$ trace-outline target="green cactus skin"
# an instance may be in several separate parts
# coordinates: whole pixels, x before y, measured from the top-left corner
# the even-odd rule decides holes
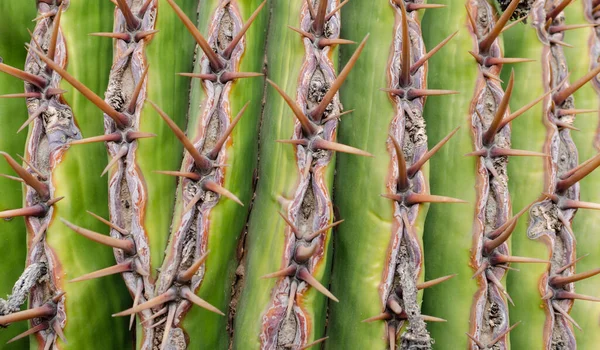
[[[471,231],[475,200],[475,158],[461,156],[473,150],[469,127],[468,111],[478,70],[475,64],[465,64],[469,59],[467,51],[472,49],[472,39],[467,29],[468,21],[463,2],[446,0],[435,2],[447,5],[446,9],[426,11],[422,24],[425,43],[438,42],[456,30],[460,30],[445,51],[432,57],[429,63],[428,87],[432,89],[450,89],[462,92],[457,95],[448,96],[426,104],[425,111],[429,139],[438,140],[454,127],[461,126],[455,138],[434,157],[430,161],[430,189],[432,193],[441,193],[466,200],[467,204],[448,206],[434,205],[429,210],[424,232],[425,280],[456,273],[456,277],[446,282],[442,286],[425,290],[422,310],[423,314],[432,315],[446,319],[447,323],[432,323],[427,326],[435,342],[434,347],[442,347],[449,344],[458,349],[467,348],[468,338],[463,334],[469,331],[469,323],[472,298],[453,298],[447,291],[458,291],[465,295],[474,295],[477,287],[476,283],[472,280],[473,270],[470,266],[470,251],[472,244]]]

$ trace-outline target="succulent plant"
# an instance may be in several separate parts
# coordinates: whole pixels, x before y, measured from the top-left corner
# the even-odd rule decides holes
[[[36,0],[36,4],[4,1],[0,5],[0,109],[0,226],[1,236],[0,303],[0,344],[7,349],[398,349],[594,349],[599,340],[597,283],[600,240],[593,230],[600,222],[592,209],[600,209],[594,169],[600,165],[600,127],[591,115],[598,113],[600,1],[544,0],[436,0],[434,4],[418,0],[361,1],[357,0],[123,0],[88,2],[73,0]]]

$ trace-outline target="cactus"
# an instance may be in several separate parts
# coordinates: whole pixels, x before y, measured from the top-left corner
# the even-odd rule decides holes
[[[77,0],[37,0],[35,4],[2,2],[0,32],[0,134],[0,226],[4,256],[0,263],[0,342],[3,348],[78,349],[457,349],[593,349],[597,343],[597,311],[586,303],[599,301],[593,276],[599,274],[595,213],[600,199],[593,189],[599,175],[592,171],[600,165],[597,121],[583,114],[597,113],[599,84],[597,19],[600,3],[594,0],[437,0],[434,4],[418,0],[359,1],[355,0],[121,0],[88,3]]]

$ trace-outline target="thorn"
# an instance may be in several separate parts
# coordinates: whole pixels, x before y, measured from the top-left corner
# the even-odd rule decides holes
[[[390,348],[390,350],[395,350],[396,348],[396,343],[395,345],[396,339],[396,334],[397,330],[395,325],[391,323],[390,322],[387,326],[388,330],[388,337]],[[404,0],[400,0],[402,1]]]
[[[494,42],[502,31],[502,30],[512,16],[513,13],[519,4],[520,0],[512,0],[503,13],[501,17],[497,20],[492,29],[487,35],[486,37],[482,39],[479,43],[479,51],[482,53],[487,53]]]
[[[128,261],[123,263],[114,265],[109,267],[92,272],[71,280],[68,282],[71,283],[78,282],[93,279],[107,276],[120,273],[129,272],[133,271],[133,265],[131,261]]]
[[[484,260],[484,261],[476,271],[472,277],[470,278],[473,279],[478,276],[482,274],[489,266],[489,262],[486,260]]]
[[[199,202],[203,194],[201,191],[198,191],[185,207],[183,211],[183,213],[186,213],[193,209],[195,205]]]
[[[24,180],[19,177],[9,175],[5,174],[0,174],[0,177],[3,177],[11,180],[16,181],[23,183],[25,183]]]
[[[402,307],[401,307],[397,297],[398,296],[392,295],[387,299],[386,306],[393,312],[398,315],[401,315],[403,311]]]
[[[140,323],[141,324],[147,323],[148,322],[166,313],[167,313],[168,307],[163,307],[162,309],[155,313],[151,316],[149,317],[145,320]],[[134,313],[133,315],[135,315]]]
[[[398,173],[397,188],[400,192],[404,192],[409,189],[410,185],[406,165],[406,161],[403,152],[402,148],[393,135],[390,134],[389,136],[392,141],[396,153]],[[404,3],[401,0],[400,3]]]
[[[286,319],[288,319],[291,314],[297,291],[298,283],[296,280],[292,280],[290,287],[290,291],[288,296],[288,300],[286,312]]]
[[[244,25],[232,40],[228,46],[223,52],[222,55],[225,59],[229,60],[233,51],[241,39],[243,37],[266,3],[266,0],[261,3],[253,13],[248,19]]]
[[[556,111],[556,115],[560,117],[560,116],[573,115],[589,113],[596,113],[600,112],[600,110],[592,109],[557,109]]]
[[[549,278],[549,284],[556,287],[561,287],[567,284],[577,282],[594,276],[600,273],[600,268],[595,269],[584,272],[575,274],[568,276],[564,276],[556,275]]]
[[[301,239],[302,238],[302,234],[296,226],[286,217],[284,213],[280,212],[278,212],[279,214],[290,228],[295,235],[297,239]]]
[[[326,23],[325,19],[328,1],[326,0],[319,0],[319,5],[312,24],[312,29],[318,37],[322,36],[324,32],[325,23]]]
[[[101,177],[105,175],[111,167],[117,163],[120,159],[127,155],[129,149],[127,145],[122,145],[118,152],[109,162],[101,174]]]
[[[53,61],[55,57],[55,53],[60,25],[61,14],[62,15],[63,4],[61,3],[58,8],[55,16],[53,20],[53,29],[51,35],[50,42],[48,46],[47,56]]]
[[[549,264],[550,262],[549,260],[545,260],[536,258],[525,257],[506,255],[499,253],[494,253],[490,258],[491,264],[495,265],[505,263],[540,263]]]
[[[371,153],[349,146],[335,142],[325,140],[319,137],[312,141],[311,145],[313,149],[322,149],[339,152],[369,157],[374,157]]]
[[[447,320],[442,318],[434,317],[435,316],[423,315],[422,313],[421,317],[423,321],[430,322],[447,322]]]
[[[34,318],[48,318],[53,317],[56,313],[56,306],[50,305],[48,303],[44,304],[44,305],[26,310],[0,316],[0,325],[6,326],[8,324],[20,321],[33,319]]]
[[[484,64],[487,68],[488,67],[495,65],[513,64],[524,63],[535,62],[536,60],[535,59],[521,58],[516,58],[494,57],[486,57],[484,60]]]
[[[71,223],[63,218],[59,219],[68,227],[75,232],[95,242],[111,247],[122,250],[129,255],[135,254],[135,246],[132,240],[126,239],[118,239],[89,230],[75,225]]]
[[[436,53],[450,41],[458,32],[459,31],[455,31],[455,32],[446,38],[432,49],[415,62],[410,68],[410,74],[415,74],[422,65]],[[417,5],[412,3],[408,5]]]
[[[560,106],[568,97],[584,85],[593,78],[597,76],[600,72],[600,65],[587,73],[582,77],[571,85],[562,90],[558,92],[553,96],[553,100],[555,104]]]
[[[22,93],[10,94],[0,95],[0,99],[5,98],[41,98],[41,93],[37,92],[25,92],[27,93]]]
[[[570,30],[578,29],[583,28],[587,28],[596,27],[600,24],[594,23],[596,24],[586,24],[566,25],[551,25],[548,29],[549,34],[553,34]]]
[[[333,119],[339,119],[343,116],[351,113],[355,111],[352,109],[353,110],[348,110],[340,113],[336,115],[331,115],[321,120],[321,124],[324,124]]]
[[[325,16],[325,22],[329,21],[331,17],[333,17],[337,11],[338,12],[344,6],[349,2],[349,0],[345,0],[342,2],[337,6],[330,12]]]
[[[323,342],[329,338],[328,336],[324,337],[323,337],[305,345],[305,346],[300,347],[300,349],[298,350],[303,350],[308,349]],[[348,1],[350,0],[346,0],[346,2]]]
[[[304,146],[308,146],[309,142],[307,139],[291,139],[287,140],[275,140],[275,142],[280,143],[287,144],[300,145]]]
[[[42,200],[46,200],[50,197],[50,193],[49,189],[47,185],[36,178],[24,168],[15,161],[8,153],[0,151],[0,153],[6,160],[9,165],[27,185],[34,189],[38,194]]]
[[[502,120],[498,126],[498,130],[500,130],[509,123],[530,109],[549,95],[554,92],[556,88],[552,90],[551,90],[539,97],[533,101],[522,107]]]
[[[190,281],[202,265],[206,260],[210,251],[207,251],[199,258],[186,270],[182,272],[178,275],[177,280],[178,281],[182,283]]]
[[[309,33],[298,28],[293,27],[288,25],[287,27],[292,30],[298,33],[302,36],[307,38],[313,42],[316,40],[315,36],[311,33]]]
[[[201,176],[195,173],[191,172],[170,171],[152,171],[155,173],[172,176],[182,177],[187,178],[194,181],[199,181],[201,178]]]
[[[249,105],[250,101],[248,101],[241,109],[220,138],[218,139],[213,148],[207,155],[208,158],[215,160],[226,141],[241,118]]]
[[[52,328],[57,336],[60,338],[63,343],[68,344],[67,340],[59,323],[56,319],[52,323]]]
[[[463,200],[444,196],[433,195],[425,194],[412,193],[405,197],[405,203],[409,206],[416,204],[427,203],[469,203]]]
[[[209,44],[194,24],[173,0],[166,0],[173,9],[177,15],[184,25],[192,35],[200,47],[207,57],[210,63],[212,69],[217,72],[222,70],[225,65],[217,55],[212,49]]]
[[[87,144],[97,142],[121,142],[122,140],[121,134],[117,132],[114,133],[96,136],[93,137],[76,140],[70,142],[70,145]]]
[[[215,74],[210,73],[208,74],[185,73],[177,73],[177,75],[187,77],[196,78],[204,80],[208,80],[214,82],[216,82],[218,80],[218,76]]]
[[[458,275],[456,274],[452,274],[445,276],[441,277],[428,281],[421,283],[417,283],[417,289],[420,290],[428,288],[436,285],[446,281]]]
[[[500,77],[491,73],[480,66],[479,68],[482,75],[488,79],[498,81],[498,82],[503,83],[503,80],[500,79]]]
[[[0,71],[6,73],[31,84],[42,90],[47,86],[47,81],[42,77],[28,73],[24,71],[7,65],[3,63],[0,63]]]
[[[556,274],[560,274],[561,273],[567,269],[573,266],[582,259],[588,256],[590,254],[588,253],[578,258],[572,262],[562,267],[555,272]]]
[[[546,13],[546,20],[552,20],[558,16],[572,1],[573,0],[564,0],[555,7],[550,11]]]
[[[503,33],[513,27],[519,23],[520,23],[526,19],[527,19],[529,15],[528,14],[524,16],[516,20],[515,20],[511,23],[507,25],[502,29],[501,33]]]
[[[27,217],[28,216],[42,217],[46,214],[49,207],[64,197],[61,197],[49,200],[45,205],[41,203],[32,206],[16,209],[0,211],[0,218],[6,219],[21,216]]]
[[[232,72],[226,71],[228,72],[225,72],[220,76],[219,81],[224,84],[228,82],[233,80],[246,78],[261,77],[265,75],[263,73],[247,72]]]
[[[138,13],[138,17],[143,18],[145,14],[153,0],[146,0],[142,6],[140,8]]]
[[[465,336],[466,334],[469,339],[471,339],[480,349],[484,349],[487,347],[479,341],[476,337],[470,334],[465,332]]]
[[[291,109],[294,114],[300,123],[304,132],[307,136],[311,136],[316,134],[318,130],[314,123],[310,121],[307,117],[297,105],[295,101],[289,96],[277,85],[274,82],[267,78],[267,82],[276,89],[276,90],[282,97]]]
[[[205,156],[200,153],[192,143],[185,135],[185,134],[169,116],[157,106],[153,101],[147,100],[147,101],[158,113],[161,117],[167,124],[174,133],[176,137],[180,140],[184,147],[190,154],[194,160],[196,166],[200,169],[207,169],[212,168],[212,162]],[[166,0],[171,1],[173,0]]]
[[[68,92],[67,90],[63,90],[63,89],[49,87],[46,91],[46,96],[50,97],[58,95],[61,95]]]
[[[552,45],[553,44],[569,48],[574,48],[574,46],[558,40],[551,38],[550,37],[549,41]]]
[[[138,304],[142,293],[143,287],[143,281],[139,278],[136,284],[136,290],[132,307],[136,307]],[[129,328],[130,332],[135,319],[135,314],[131,314],[130,316]]]
[[[39,324],[16,336],[9,340],[6,344],[9,344],[16,341],[33,334],[37,333],[41,331],[46,330],[49,328],[48,322],[43,322]]]
[[[297,271],[297,266],[293,265],[291,265],[287,267],[277,271],[260,277],[262,279],[277,278],[282,277],[293,276]]]
[[[568,175],[568,177],[557,182],[556,186],[557,192],[562,193],[589,174],[599,166],[600,166],[600,153],[592,158],[587,160],[583,163],[572,170],[572,173]]]
[[[411,58],[411,52],[410,47],[411,43],[409,33],[408,24],[407,13],[403,0],[395,2],[399,5],[401,12],[401,24],[402,38],[401,61],[401,68],[399,80],[400,87],[408,87],[411,83],[410,74]]]
[[[352,44],[356,44],[356,42],[350,40],[335,38],[331,39],[327,38],[323,38],[318,40],[318,47],[322,49],[328,46],[341,45]]]
[[[202,182],[203,189],[206,191],[207,190],[228,198],[232,200],[242,206],[244,206],[244,205],[239,198],[229,191],[220,185],[213,181],[209,180]]]
[[[136,105],[146,77],[149,69],[149,65],[146,65],[146,66],[136,86],[131,99],[128,107],[127,110],[130,114],[133,114],[136,108]]]
[[[489,157],[512,156],[523,156],[546,157],[551,157],[547,154],[538,152],[524,150],[510,149],[494,147],[489,151]]]
[[[573,200],[567,200],[569,199],[561,201],[563,202],[558,206],[562,209],[585,209],[600,210],[600,204],[596,203],[588,202]]]
[[[330,229],[342,223],[344,221],[343,219],[332,223],[304,237],[304,240],[309,241],[313,240],[315,238],[319,235],[326,232]]]
[[[492,282],[506,297],[510,303],[514,306],[515,306],[514,302],[510,296],[507,291],[495,275],[491,270],[487,270],[489,271],[486,271],[485,275],[488,281]]]
[[[536,198],[536,201],[532,202],[528,205],[522,209],[515,215],[509,219],[497,228],[490,232],[486,235],[488,239],[494,240],[501,236],[501,235],[506,233],[507,230],[514,231],[514,226],[520,217],[532,207],[538,201]],[[492,248],[493,251],[497,246]]]
[[[186,286],[184,286],[181,290],[181,297],[182,297],[195,304],[209,311],[225,316],[225,314],[215,307],[202,299],[195,294]]]
[[[124,33],[104,32],[96,32],[88,34],[89,36],[104,37],[115,39],[122,40],[126,42],[131,42],[131,35],[128,33]]]
[[[307,283],[326,296],[336,302],[340,301],[328,290],[316,279],[310,274],[306,267],[300,267],[297,273],[297,277],[303,280]]]
[[[151,36],[159,32],[159,30],[149,30],[147,31],[143,31],[137,32],[134,36],[134,40],[137,42],[144,40],[149,36]]]
[[[314,8],[312,7],[311,0],[306,0],[306,4],[310,15],[312,20],[313,19],[317,16],[316,15],[314,11]]]
[[[511,331],[521,323],[521,321],[518,321],[506,330],[504,331],[490,342],[487,347],[490,348],[491,348],[497,343],[502,340],[503,336],[504,337]]]
[[[152,133],[143,132],[137,131],[128,131],[125,136],[126,141],[130,143],[138,139],[149,138],[153,138],[157,136],[156,134]]]
[[[141,22],[131,11],[125,0],[115,0],[117,1],[117,5],[124,17],[128,28],[130,31],[134,31],[140,28]]]
[[[141,311],[155,307],[174,300],[177,298],[177,294],[175,288],[170,288],[164,293],[136,306],[123,311],[112,315],[113,317],[128,316],[132,314],[135,314]]]
[[[323,97],[315,109],[310,112],[311,118],[317,122],[320,122],[327,107],[333,100],[335,95],[339,90],[352,69],[356,63],[364,48],[369,37],[369,34],[367,34],[355,51],[342,70],[336,78],[332,83],[329,89]]]
[[[175,316],[176,309],[177,309],[176,305],[173,304],[168,306],[168,313],[166,319],[165,318],[166,323],[163,332],[163,336],[161,344],[161,350],[164,350],[167,346],[171,328],[172,327]]]
[[[48,108],[48,104],[46,103],[42,103],[30,116],[19,128],[16,133],[19,133],[28,126],[39,117],[42,113],[46,112]]]
[[[465,5],[466,10],[467,14],[467,17],[469,21],[473,32],[477,38],[480,38],[480,35],[477,30],[476,22],[470,10],[468,5]]]
[[[163,319],[147,327],[148,329],[152,329],[155,328],[160,325],[164,324],[167,320],[167,318],[163,318]],[[170,310],[170,306],[166,309]],[[134,315],[130,315],[135,317],[135,313]],[[163,334],[164,336],[164,333]]]
[[[581,331],[583,331],[583,330],[577,323],[566,311],[562,309],[556,301],[554,301],[551,303],[555,311],[556,311],[575,326],[577,328]]]
[[[422,97],[425,96],[441,96],[446,95],[459,94],[459,91],[449,90],[424,89],[418,89],[412,88],[407,91],[406,92],[406,98],[409,100]]]
[[[417,10],[426,9],[433,9],[444,8],[448,6],[444,4],[426,4],[408,3],[406,7],[408,12],[417,11]]]
[[[387,312],[384,312],[380,314],[363,320],[360,322],[366,323],[370,323],[375,321],[384,320],[388,320],[392,319],[392,315]]]
[[[296,247],[294,254],[294,260],[298,262],[299,263],[303,263],[307,262],[310,257],[315,253],[317,246],[316,244],[305,245],[301,244],[297,244]]]
[[[512,70],[510,78],[505,92],[502,98],[500,103],[497,107],[495,116],[490,125],[483,135],[482,138],[482,142],[484,146],[490,146],[493,142],[496,134],[500,129],[498,128],[504,116],[508,109],[509,105],[510,98],[512,94],[514,83],[514,70]]]
[[[452,138],[461,127],[457,127],[441,140],[431,149],[427,152],[416,162],[407,169],[407,174],[409,178],[412,178],[431,157]]]
[[[66,71],[47,57],[41,52],[34,48],[30,47],[30,50],[34,51],[50,68],[60,75],[63,79],[67,81],[82,94],[99,108],[106,114],[113,119],[118,126],[121,127],[128,125],[128,118],[123,114],[114,109],[106,102],[83,84],[77,80]]]
[[[580,300],[596,302],[600,302],[600,298],[595,297],[576,293],[562,290],[560,290],[556,292],[555,298],[558,299],[576,299]]]

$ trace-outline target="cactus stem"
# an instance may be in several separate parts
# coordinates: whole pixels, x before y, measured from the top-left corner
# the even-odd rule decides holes
[[[19,133],[24,129],[27,127],[43,113],[47,111],[48,105],[47,103],[42,103],[30,116],[19,128],[16,133]]]
[[[52,60],[54,60],[55,55],[55,51],[57,46],[58,35],[60,27],[60,21],[62,13],[63,6],[62,2],[57,10],[56,15],[53,20],[53,29],[51,35],[50,41],[48,47],[47,56]]]
[[[583,330],[575,320],[563,309],[562,309],[556,301],[552,301],[552,306],[555,311],[556,311],[567,320],[575,326],[575,327],[581,331],[583,331]]]
[[[204,190],[206,190],[211,191],[220,195],[228,198],[239,204],[240,206],[244,206],[240,199],[228,190],[215,182],[210,180],[208,180],[203,182],[202,186]]]
[[[520,0],[512,0],[502,15],[494,25],[492,29],[479,43],[479,49],[480,53],[487,54],[494,41],[495,41],[502,31],[504,27],[508,22],[512,16],[513,13],[519,4]],[[474,27],[475,32],[477,27]]]
[[[207,41],[202,35],[195,25],[186,15],[176,3],[172,0],[166,0],[171,7],[184,25],[192,35],[202,50],[205,54],[210,63],[212,69],[217,72],[222,70],[225,66],[221,59],[218,56],[212,49]]]
[[[127,110],[130,114],[135,112],[137,102],[143,86],[143,84],[147,75],[149,69],[149,65],[146,65],[146,66],[137,84],[136,85],[133,93],[128,107]]]
[[[197,181],[201,179],[201,176],[195,173],[191,172],[171,171],[152,171],[155,173],[172,176],[182,177]]]
[[[514,302],[502,284],[491,270],[487,270],[485,274],[485,277],[501,291],[506,297],[509,302],[514,306],[515,306]]]
[[[428,52],[425,54],[410,67],[410,74],[415,74],[421,66],[443,47],[459,32],[455,31],[454,33],[450,35]]]
[[[215,307],[199,297],[195,294],[186,286],[181,289],[181,297],[182,297],[195,304],[207,310],[218,314],[222,316],[226,315],[221,311]]]
[[[556,271],[555,273],[558,274],[562,273],[564,271],[569,268],[573,266],[578,262],[589,255],[589,253],[586,254],[578,258],[570,263],[565,265],[557,270]]]
[[[95,32],[88,34],[91,36],[104,37],[122,40],[126,42],[130,42],[131,40],[131,35],[128,33],[124,33],[104,32]]]
[[[299,121],[306,136],[312,136],[316,134],[318,130],[316,125],[308,119],[308,118],[296,104],[294,100],[283,91],[279,86],[269,79],[267,78],[267,82],[276,89],[276,90],[282,97],[291,109],[293,113]]]
[[[304,238],[306,241],[310,241],[317,237],[319,235],[326,232],[330,229],[342,223],[344,221],[343,219],[332,223],[304,237]]]
[[[118,239],[99,233],[89,230],[73,224],[63,218],[60,218],[61,221],[72,230],[77,233],[93,241],[104,245],[123,250],[126,254],[131,255],[135,254],[135,245],[132,240],[124,239]]]
[[[410,51],[411,41],[409,35],[407,13],[404,3],[404,1],[396,1],[400,8],[401,12],[401,20],[402,26],[401,30],[402,34],[402,41],[401,64],[401,70],[399,79],[399,83],[401,87],[408,87],[411,83],[410,75],[411,55],[411,49]]]
[[[470,334],[465,332],[465,335],[467,335],[467,337],[477,345],[479,349],[484,349],[487,347],[482,343],[474,336]]]
[[[34,189],[38,193],[42,200],[47,200],[50,196],[49,186],[39,180],[30,173],[24,168],[15,161],[10,155],[5,152],[0,152],[0,153],[6,160],[10,166],[26,184]],[[46,178],[43,175],[42,178]]]
[[[119,8],[125,19],[127,26],[130,31],[133,31],[139,29],[141,22],[132,12],[130,8],[127,4],[125,0],[116,0],[118,8]]]
[[[37,54],[39,58],[43,61],[53,70],[60,75],[63,79],[67,81],[75,88],[105,113],[114,120],[119,127],[125,127],[128,123],[128,118],[123,114],[113,109],[110,105],[71,75],[65,70],[38,50],[32,47],[28,46],[29,50],[30,50]]]
[[[114,317],[127,316],[138,313],[138,312],[158,306],[174,300],[176,299],[177,295],[175,288],[170,288],[165,292],[143,303],[136,306],[123,311],[112,315]]]
[[[120,142],[122,141],[122,137],[120,133],[116,132],[114,133],[101,135],[82,139],[78,140],[74,140],[69,143],[72,145],[87,144],[97,142]]]
[[[136,289],[135,293],[132,307],[134,307],[138,305],[143,289],[143,281],[139,278],[136,285]],[[130,331],[132,327],[135,319],[135,314],[132,314],[133,315],[130,315],[129,329]]]
[[[120,159],[127,155],[129,148],[127,145],[122,145],[118,152],[117,153],[109,162],[102,172],[100,176],[104,176],[112,166],[116,164]]]
[[[124,263],[118,264],[102,269],[86,274],[71,280],[68,282],[71,283],[78,282],[93,279],[107,276],[120,273],[133,271],[133,263],[131,260]]]
[[[27,92],[25,93],[20,93],[10,94],[0,95],[0,99],[5,98],[41,98],[41,93],[37,92]]]
[[[329,89],[315,109],[310,112],[311,118],[317,122],[320,122],[326,109],[330,102],[331,102],[350,72],[354,66],[364,48],[369,37],[369,34],[367,34],[355,51],[342,70],[334,81],[331,85]]]
[[[487,345],[488,348],[491,348],[503,338],[511,331],[521,323],[521,321],[518,321],[506,330],[502,332]]]
[[[594,276],[600,274],[600,267],[595,269],[584,272],[575,274],[568,276],[559,276],[557,275],[550,277],[549,282],[552,286],[557,287],[561,287],[567,284],[577,282]]]
[[[409,178],[414,177],[424,164],[436,153],[457,133],[460,128],[460,126],[453,130],[446,136],[441,140],[432,148],[428,151],[416,162],[407,169],[407,173]]]
[[[297,273],[297,277],[303,280],[307,283],[326,296],[336,302],[340,301],[328,290],[316,279],[312,276],[306,267],[300,267]]]
[[[26,310],[17,312],[2,316],[0,316],[0,325],[5,326],[12,323],[25,320],[29,320],[35,318],[49,318],[53,317],[56,313],[56,305],[49,303],[45,303],[44,305]]]
[[[232,40],[229,44],[227,48],[223,51],[222,55],[225,59],[229,60],[233,51],[241,39],[245,34],[260,12],[266,3],[266,0],[264,0],[257,8],[249,18],[241,29]]]
[[[157,106],[153,101],[147,100],[147,101],[158,113],[161,117],[167,124],[174,133],[176,137],[180,140],[184,147],[190,154],[194,160],[196,166],[201,169],[208,169],[213,167],[212,163],[210,159],[200,153],[192,143],[185,135],[185,134],[169,116]]]
[[[48,322],[43,322],[14,337],[7,342],[7,344],[9,344],[16,341],[28,336],[39,332],[45,330],[49,328],[49,326]]]
[[[564,10],[573,0],[563,0],[550,11],[546,13],[546,20],[550,21],[550,22]]]
[[[295,265],[291,265],[287,267],[272,273],[261,276],[261,279],[266,279],[283,277],[292,276],[297,272],[297,266]]]
[[[410,184],[409,181],[406,163],[402,148],[396,139],[390,134],[389,136],[394,146],[397,158],[398,177],[397,182],[397,191],[404,192],[409,189]]]
[[[392,319],[392,315],[388,312],[386,311],[375,316],[362,320],[361,322],[365,323],[369,323],[381,320],[388,320]]]
[[[512,93],[514,85],[514,70],[512,70],[507,87],[505,93],[502,98],[500,103],[497,108],[496,114],[487,130],[485,132],[482,137],[482,142],[484,146],[489,146],[493,143],[496,133],[500,130],[499,127],[502,120],[509,107],[509,103]]]
[[[567,98],[593,78],[600,73],[600,66],[599,66],[591,70],[571,85],[567,87],[558,93],[554,94],[553,99],[556,105],[561,105]]]
[[[182,283],[190,281],[192,278],[204,263],[206,260],[210,251],[207,251],[199,258],[186,270],[178,275],[177,280]]]
[[[417,283],[417,289],[420,290],[435,286],[448,280],[458,275],[456,274],[453,274],[441,277],[428,281],[421,283]]]
[[[315,33],[319,37],[323,35],[326,21],[325,20],[328,0],[319,0],[319,5],[316,12],[315,17],[313,17],[312,29]]]
[[[290,315],[294,304],[294,302],[296,295],[298,286],[298,282],[296,280],[292,280],[291,284],[290,285],[290,289],[288,297],[288,301],[286,309],[286,318],[289,318]]]
[[[558,291],[557,291],[554,297],[557,299],[576,299],[580,300],[596,302],[600,302],[600,298],[595,297],[576,293],[562,290]]]
[[[250,101],[248,101],[241,109],[225,131],[215,144],[213,148],[207,155],[208,158],[215,160],[226,141],[241,118],[249,105]]]
[[[166,348],[170,334],[170,331],[174,320],[175,314],[177,308],[175,304],[171,304],[168,309],[168,313],[166,319],[166,323],[165,327],[163,331],[163,336],[161,344],[161,350],[163,350]]]
[[[556,186],[557,192],[561,193],[565,191],[573,185],[582,179],[589,174],[599,166],[600,166],[600,154],[590,159],[580,166],[575,168],[572,173],[567,177],[557,182]]]
[[[350,0],[345,0],[342,2],[337,6],[330,12],[325,16],[325,22],[329,21],[330,18],[334,16],[336,12],[337,12],[346,5],[349,1]]]
[[[299,348],[299,350],[304,350],[319,344],[323,342],[329,338],[328,335],[327,337],[323,337],[305,345]],[[348,0],[346,0],[347,3]]]
[[[335,142],[326,140],[319,137],[312,140],[311,145],[313,149],[323,149],[345,153],[359,155],[361,156],[374,157],[371,153],[355,148],[350,146]]]
[[[216,74],[212,74],[212,73],[207,74],[199,73],[201,74],[193,73],[177,73],[177,75],[182,76],[194,78],[198,78],[199,79],[213,81],[211,82],[215,82],[218,80],[218,76]]]
[[[261,73],[251,72],[229,72],[229,71],[223,73],[218,80],[222,83],[224,84],[228,82],[237,79],[246,78],[261,77],[265,75]]]
[[[43,90],[47,85],[47,81],[42,77],[31,74],[0,62],[0,71],[6,73],[29,83]]]
[[[155,34],[159,32],[159,30],[147,30],[149,31],[144,31],[138,32],[134,35],[134,39],[137,43],[138,42],[145,39],[147,37]]]

